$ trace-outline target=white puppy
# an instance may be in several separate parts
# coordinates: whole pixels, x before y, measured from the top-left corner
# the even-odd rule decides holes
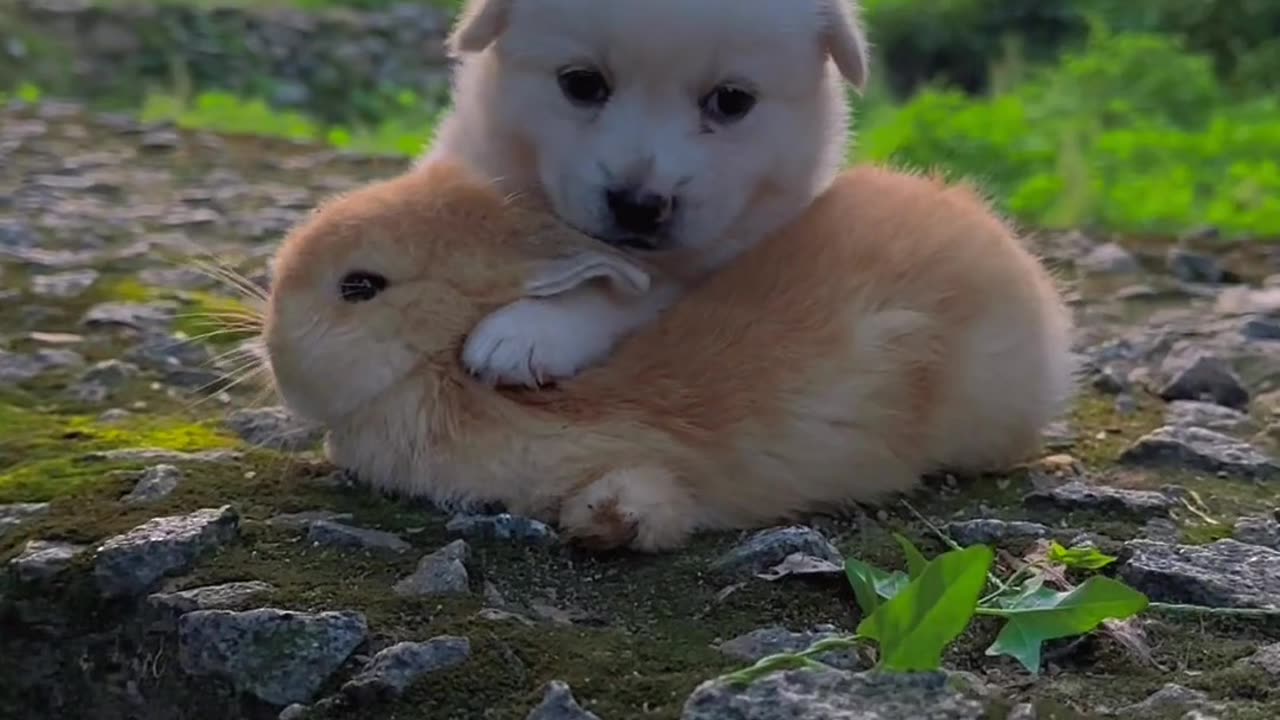
[[[606,357],[618,339],[647,322],[686,288],[804,210],[844,163],[848,117],[847,96],[841,77],[860,90],[867,77],[867,47],[852,0],[470,0],[449,39],[458,62],[454,82],[453,105],[423,162],[443,157],[464,163],[510,191],[546,202],[563,221],[601,240],[652,259],[668,273],[640,298],[620,298],[594,286],[550,297],[530,297],[496,311],[474,328],[464,349],[463,363],[474,373],[496,382],[532,385],[568,376]]]

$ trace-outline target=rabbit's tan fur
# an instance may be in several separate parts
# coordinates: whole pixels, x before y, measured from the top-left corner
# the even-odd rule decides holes
[[[926,470],[990,470],[1019,462],[1037,449],[1039,434],[1068,401],[1073,385],[1069,314],[1050,276],[976,194],[962,186],[870,167],[848,170],[801,218],[743,255],[619,346],[604,364],[548,390],[499,392],[470,377],[458,357],[468,332],[491,310],[533,292],[545,297],[593,281],[633,295],[647,291],[647,272],[637,262],[512,201],[449,165],[433,164],[332,201],[292,234],[279,253],[264,334],[277,386],[290,407],[329,426],[329,457],[380,488],[447,502],[503,502],[512,512],[557,522],[568,536],[602,548],[624,545],[650,551],[678,547],[697,530],[753,527],[909,490]],[[339,279],[352,269],[384,274],[389,287],[367,303],[344,303],[337,294]]]

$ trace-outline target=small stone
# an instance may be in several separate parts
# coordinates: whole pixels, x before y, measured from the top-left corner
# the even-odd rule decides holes
[[[294,530],[306,530],[314,523],[322,521],[339,522],[353,521],[354,517],[351,513],[338,513],[327,511],[303,511],[305,512],[276,515],[266,521],[269,526],[277,527]]]
[[[89,367],[80,377],[80,381],[84,383],[94,383],[113,390],[139,375],[139,368],[130,363],[112,359],[99,362]]]
[[[845,562],[837,548],[818,531],[805,526],[791,526],[765,530],[755,533],[714,562],[712,568],[713,572],[747,575],[755,575],[781,563],[790,555],[798,553],[841,564]]]
[[[204,509],[185,515],[153,519],[124,534],[109,538],[97,550],[94,573],[100,591],[107,597],[141,594],[163,577],[189,571],[201,552],[224,545],[237,535],[239,528],[239,516],[229,505],[214,509]]]
[[[1068,511],[1088,511],[1144,517],[1165,516],[1174,504],[1172,499],[1158,491],[1128,490],[1104,486],[1090,485],[1077,480],[1050,489],[1034,491],[1025,496],[1024,503],[1029,507],[1052,507]]]
[[[226,419],[227,426],[243,440],[252,445],[285,452],[300,452],[316,448],[323,439],[324,429],[298,419],[281,406],[264,408],[237,410]]]
[[[1118,395],[1125,392],[1130,388],[1126,377],[1115,369],[1110,367],[1104,367],[1093,376],[1092,383],[1093,388],[1105,394]]]
[[[357,703],[367,703],[398,698],[415,682],[425,675],[453,668],[465,662],[471,655],[470,643],[465,637],[441,636],[424,643],[400,642],[377,653],[359,673],[342,687],[343,694]]]
[[[1241,326],[1241,335],[1248,340],[1269,341],[1280,340],[1280,321],[1264,317],[1254,317],[1245,321]]]
[[[1143,540],[1132,540],[1124,546],[1131,556],[1120,568],[1121,577],[1136,589],[1146,594],[1154,601],[1195,604],[1212,607],[1257,608],[1280,608],[1280,551],[1225,539],[1203,546],[1176,545]]]
[[[139,504],[153,502],[166,498],[178,487],[184,477],[181,471],[173,465],[161,464],[147,469],[129,493],[121,499],[126,504]]]
[[[1007,521],[996,519],[975,519],[948,523],[943,530],[960,545],[965,546],[980,544],[994,545],[1012,541],[1034,540],[1049,537],[1053,531],[1048,527],[1039,523],[1020,521]]]
[[[31,283],[32,292],[38,296],[59,299],[72,299],[78,297],[87,291],[99,279],[99,272],[90,269],[45,275],[38,275],[33,277]]]
[[[1217,284],[1223,281],[1225,273],[1220,263],[1216,258],[1175,246],[1170,248],[1166,254],[1166,265],[1170,273],[1176,278],[1185,282],[1196,283]]]
[[[1090,274],[1101,275],[1110,275],[1133,274],[1141,270],[1139,262],[1128,250],[1115,243],[1106,243],[1097,246],[1076,261],[1077,266],[1082,270]]]
[[[832,629],[820,629],[814,632],[794,632],[778,626],[772,626],[755,630],[720,644],[718,650],[725,655],[749,663],[754,663],[768,655],[800,652],[808,649],[818,641],[840,637],[847,637],[851,633],[840,633]],[[819,662],[842,670],[857,671],[869,669],[872,664],[871,659],[852,647],[847,650],[832,651],[813,658]]]
[[[1280,464],[1254,447],[1229,436],[1205,428],[1180,426],[1164,426],[1142,437],[1120,454],[1119,462],[1126,464],[1153,467],[1169,467],[1253,478],[1268,479],[1280,475]]]
[[[95,305],[82,317],[81,324],[90,329],[101,329],[124,328],[135,330],[159,329],[168,325],[172,319],[172,313],[155,305],[132,303],[109,302]]]
[[[364,615],[353,612],[327,612],[311,614],[264,608],[242,612],[223,610],[198,610],[183,615],[178,622],[178,648],[180,664],[184,671],[194,676],[215,675],[225,677],[240,691],[276,706],[310,702],[315,694],[346,661],[367,636],[368,626]]]
[[[158,625],[171,629],[181,615],[198,610],[231,610],[238,609],[258,597],[276,591],[275,586],[264,582],[254,581],[246,581],[199,587],[176,592],[156,593],[148,596],[147,603]]]
[[[1160,397],[1167,401],[1183,400],[1210,401],[1224,406],[1238,409],[1247,407],[1251,396],[1240,378],[1226,361],[1218,357],[1200,354],[1190,358],[1170,357],[1161,371],[1170,379],[1159,392]]]
[[[421,558],[414,573],[397,582],[393,588],[395,594],[401,596],[420,596],[462,594],[468,593],[469,578],[466,565],[470,557],[470,548],[466,541],[455,540],[439,550]]]
[[[282,710],[278,716],[277,720],[302,720],[307,717],[310,711],[310,707],[298,703],[290,705]]]
[[[1205,693],[1174,684],[1170,682],[1141,702],[1122,708],[1118,714],[1122,717],[1128,717],[1140,720],[1148,719],[1153,720],[1171,717],[1175,714],[1197,709],[1209,707],[1208,697]]]
[[[49,507],[49,503],[18,503],[0,505],[0,539],[23,523],[46,513]]]
[[[447,532],[452,536],[459,536],[470,539],[494,540],[532,545],[544,545],[553,544],[558,541],[558,534],[546,524],[533,519],[504,513],[492,515],[459,515],[452,518],[446,525]]]
[[[729,717],[750,720],[914,720],[975,720],[988,716],[976,682],[958,674],[936,673],[852,673],[831,669],[778,670],[743,686],[719,678],[705,682],[696,689],[684,705],[680,720],[724,720]]]
[[[398,553],[408,551],[412,546],[397,535],[387,532],[360,528],[328,520],[317,520],[310,523],[307,528],[307,540],[313,544],[338,547],[374,550],[384,550]]]
[[[89,548],[85,546],[61,542],[34,540],[27,543],[19,554],[8,563],[19,581],[30,583],[43,581],[56,576],[65,571],[78,556]]]
[[[1020,703],[1012,708],[1005,720],[1038,720],[1038,714],[1034,706],[1030,703]]]
[[[1248,432],[1253,423],[1247,414],[1238,410],[1214,403],[1184,400],[1179,400],[1171,403],[1166,407],[1165,420],[1166,425],[1179,425],[1199,427],[1224,433],[1239,432]]]
[[[542,702],[526,716],[526,720],[600,720],[599,716],[582,708],[573,695],[569,685],[561,681],[554,680],[547,683],[544,687]]]
[[[1235,523],[1233,535],[1235,539],[1241,542],[1253,545],[1257,545],[1280,551],[1280,525],[1275,516],[1267,517],[1243,517]]]
[[[1238,666],[1245,668],[1254,668],[1259,669],[1271,676],[1276,681],[1280,681],[1280,643],[1275,643],[1261,648],[1254,654],[1239,661]]]
[[[161,331],[146,331],[133,347],[128,350],[125,357],[139,366],[159,372],[168,372],[201,366],[211,361],[211,356],[204,346],[185,337]]]

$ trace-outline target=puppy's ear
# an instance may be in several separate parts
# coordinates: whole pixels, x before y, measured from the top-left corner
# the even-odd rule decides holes
[[[855,0],[821,0],[820,9],[823,25],[823,38],[827,51],[846,80],[860,91],[865,88],[869,73],[869,46],[861,22],[859,8]]]
[[[651,282],[650,275],[641,267],[631,262],[623,255],[605,250],[577,249],[556,257],[543,259],[534,264],[532,271],[526,279],[524,287],[525,293],[531,297],[547,297],[562,294],[594,280],[601,279],[607,282],[613,290],[628,296],[639,296],[648,291]]]
[[[450,55],[457,56],[464,53],[473,53],[485,50],[505,29],[514,0],[468,0],[445,43]]]

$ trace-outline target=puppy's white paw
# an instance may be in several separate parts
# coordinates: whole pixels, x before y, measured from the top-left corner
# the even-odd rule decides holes
[[[612,332],[583,319],[572,306],[534,299],[522,299],[496,311],[479,322],[463,345],[462,361],[468,371],[489,383],[535,387],[552,381],[571,377],[584,367],[607,355],[612,343]]]

